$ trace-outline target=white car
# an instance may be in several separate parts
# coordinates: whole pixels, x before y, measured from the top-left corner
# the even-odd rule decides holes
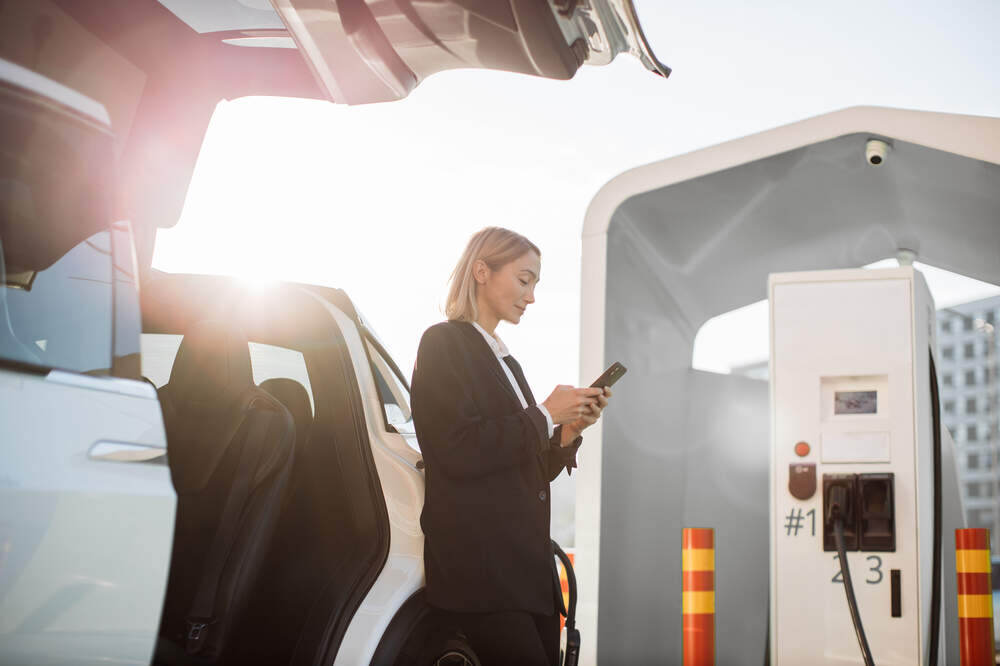
[[[320,12],[297,0],[252,1],[118,0],[100,3],[60,0],[7,7],[2,28],[9,60],[0,60],[3,171],[0,175],[0,562],[0,664],[410,663],[428,644],[453,653],[464,649],[423,603],[422,470],[410,421],[407,381],[343,291],[293,284],[250,290],[227,278],[161,274],[150,269],[155,228],[176,223],[210,114],[220,99],[253,94],[315,96],[354,103],[401,98],[430,73],[451,67],[478,66],[569,79],[582,64],[606,64],[620,51],[634,52],[654,73],[667,74],[643,40],[630,0],[385,3],[343,0]]]

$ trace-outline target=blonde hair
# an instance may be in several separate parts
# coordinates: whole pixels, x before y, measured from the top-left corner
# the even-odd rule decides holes
[[[445,314],[449,320],[473,322],[478,318],[476,295],[477,283],[474,277],[474,268],[476,260],[483,260],[491,271],[496,271],[530,251],[542,256],[539,248],[525,237],[513,231],[498,227],[486,227],[472,236],[450,277],[450,285],[445,306]]]

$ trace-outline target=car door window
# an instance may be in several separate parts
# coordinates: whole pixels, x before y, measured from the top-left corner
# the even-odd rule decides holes
[[[109,231],[101,231],[78,243],[49,266],[19,266],[9,263],[4,278],[5,321],[0,322],[0,354],[4,359],[39,366],[97,375],[108,374],[111,367],[112,345],[112,327],[111,240]],[[16,259],[16,254],[8,251],[7,256]]]
[[[183,336],[179,334],[142,333],[141,340],[142,371],[144,376],[154,384],[156,388],[160,388],[169,382],[170,375],[173,363],[179,349]]]
[[[250,342],[249,349],[254,383],[258,385],[269,379],[278,378],[294,379],[303,385],[309,397],[311,410],[315,412],[313,393],[303,354],[297,350],[270,344]],[[166,334],[142,333],[142,366],[144,375],[158,388],[168,383],[172,367],[183,338],[181,334]]]
[[[383,407],[386,423],[402,434],[414,434],[410,407],[410,399],[409,392],[405,385],[393,370],[391,365],[370,341],[367,344],[380,399]]]
[[[309,397],[311,410],[315,413],[313,394],[303,354],[297,350],[263,343],[250,342],[249,345],[254,383],[258,385],[269,379],[276,378],[285,378],[295,380],[304,386]]]
[[[141,324],[141,314],[139,301],[138,270],[131,225],[126,221],[120,221],[112,225],[110,230],[112,247],[113,295],[114,300],[113,311],[114,316],[112,374],[118,377],[141,379],[141,356],[140,352]]]
[[[113,333],[112,241],[111,235],[114,183],[114,142],[109,130],[70,108],[55,104],[30,89],[3,88],[0,92],[0,360],[46,369],[57,369],[102,376],[111,372],[114,340]]]

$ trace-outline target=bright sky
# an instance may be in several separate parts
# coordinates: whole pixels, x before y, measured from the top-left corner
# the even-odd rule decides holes
[[[224,103],[215,113],[178,226],[160,232],[153,264],[162,270],[237,274],[332,285],[347,289],[406,373],[411,367],[421,331],[440,319],[447,278],[469,235],[485,225],[507,226],[526,234],[543,249],[543,270],[536,301],[518,327],[498,331],[519,358],[540,400],[555,384],[578,382],[580,236],[585,209],[600,186],[625,169],[844,107],[862,104],[995,116],[1000,115],[1000,51],[994,43],[1000,28],[1000,3],[990,0],[943,3],[920,2],[762,3],[724,2],[666,3],[661,0],[635,0],[654,50],[675,72],[667,81],[654,76],[626,55],[606,67],[584,69],[569,83],[487,71],[451,71],[431,77],[402,102],[349,108],[316,101],[256,98]]]

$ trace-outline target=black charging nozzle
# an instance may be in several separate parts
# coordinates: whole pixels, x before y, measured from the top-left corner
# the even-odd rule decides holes
[[[845,551],[856,551],[858,547],[858,538],[856,514],[858,474],[824,474],[822,481],[824,510],[823,519],[823,547],[825,551],[835,552],[838,550],[834,528],[835,522],[841,522]]]
[[[845,485],[834,485],[829,488],[827,500],[826,517],[826,523],[833,523],[838,519],[845,523],[849,522],[850,506],[851,497]]]

